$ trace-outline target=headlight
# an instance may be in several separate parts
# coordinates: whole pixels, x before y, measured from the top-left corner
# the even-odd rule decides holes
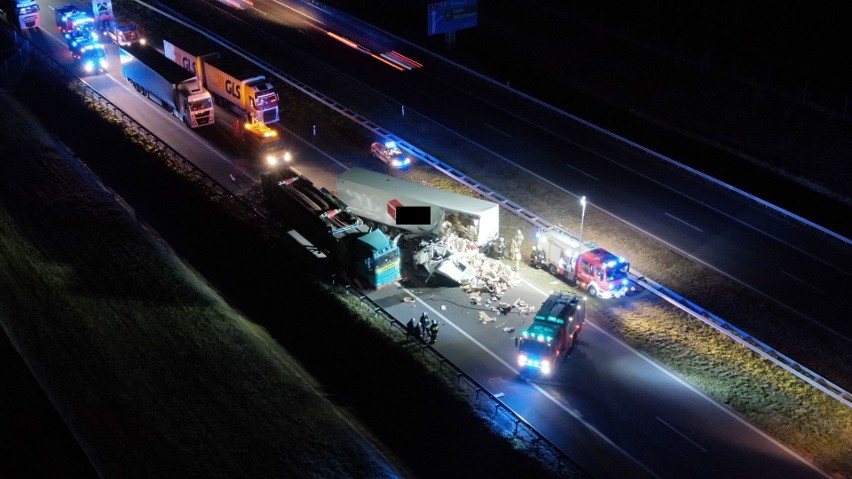
[[[528,360],[528,359],[527,355],[523,354],[519,354],[518,358],[518,362],[519,366],[523,367],[527,364]]]
[[[278,163],[278,159],[273,155],[268,155],[266,158],[267,165],[270,167],[275,167]]]
[[[393,159],[392,161],[392,165],[397,167],[402,165],[401,164],[400,161],[396,159]]]
[[[410,164],[410,158],[405,158],[404,163],[406,165]]]
[[[106,69],[108,67],[108,63],[106,59],[101,59],[100,62],[100,66],[102,69]]]
[[[551,368],[550,361],[548,360],[542,360],[541,363],[541,370],[543,374],[548,375],[551,373]]]
[[[94,69],[94,65],[92,61],[86,61],[84,64],[84,70],[88,73],[92,73]]]
[[[284,155],[284,160],[285,162],[289,162],[292,160],[292,156],[290,152],[285,152]]]

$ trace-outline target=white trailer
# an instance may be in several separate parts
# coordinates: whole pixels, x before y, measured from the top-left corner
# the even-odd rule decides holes
[[[447,222],[462,237],[466,237],[480,246],[499,236],[499,206],[491,202],[407,181],[394,177],[359,168],[353,168],[337,176],[337,196],[348,205],[355,214],[367,220],[414,233],[442,235],[444,226]],[[419,224],[401,224],[396,221],[396,209],[401,206],[408,207],[429,207],[428,221]]]

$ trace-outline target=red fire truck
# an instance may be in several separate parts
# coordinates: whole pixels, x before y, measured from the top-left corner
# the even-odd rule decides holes
[[[538,241],[531,262],[532,266],[548,269],[551,274],[572,282],[582,289],[586,289],[591,296],[607,299],[621,297],[630,292],[636,290],[636,284],[628,277],[629,263],[623,258],[617,256],[601,248],[585,249],[565,230],[556,225],[537,232]]]

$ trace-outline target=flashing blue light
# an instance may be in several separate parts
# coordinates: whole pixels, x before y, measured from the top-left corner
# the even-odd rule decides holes
[[[385,147],[389,149],[391,149],[396,148],[397,144],[393,141],[389,141],[385,143]]]
[[[608,268],[611,268],[615,266],[616,264],[617,263],[613,260],[612,260],[608,262],[604,265]]]
[[[405,161],[404,159],[404,164],[406,165],[410,164],[410,158],[406,157]]]
[[[542,341],[544,340],[544,336],[540,334],[537,338],[538,341]]]
[[[522,335],[525,337],[529,337],[529,335],[528,330],[527,332],[526,330],[522,332]]]

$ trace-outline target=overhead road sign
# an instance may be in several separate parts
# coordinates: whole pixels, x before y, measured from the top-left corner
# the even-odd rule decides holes
[[[432,3],[428,5],[427,12],[428,35],[440,34],[477,26],[478,18],[478,0],[448,0],[442,2]]]

